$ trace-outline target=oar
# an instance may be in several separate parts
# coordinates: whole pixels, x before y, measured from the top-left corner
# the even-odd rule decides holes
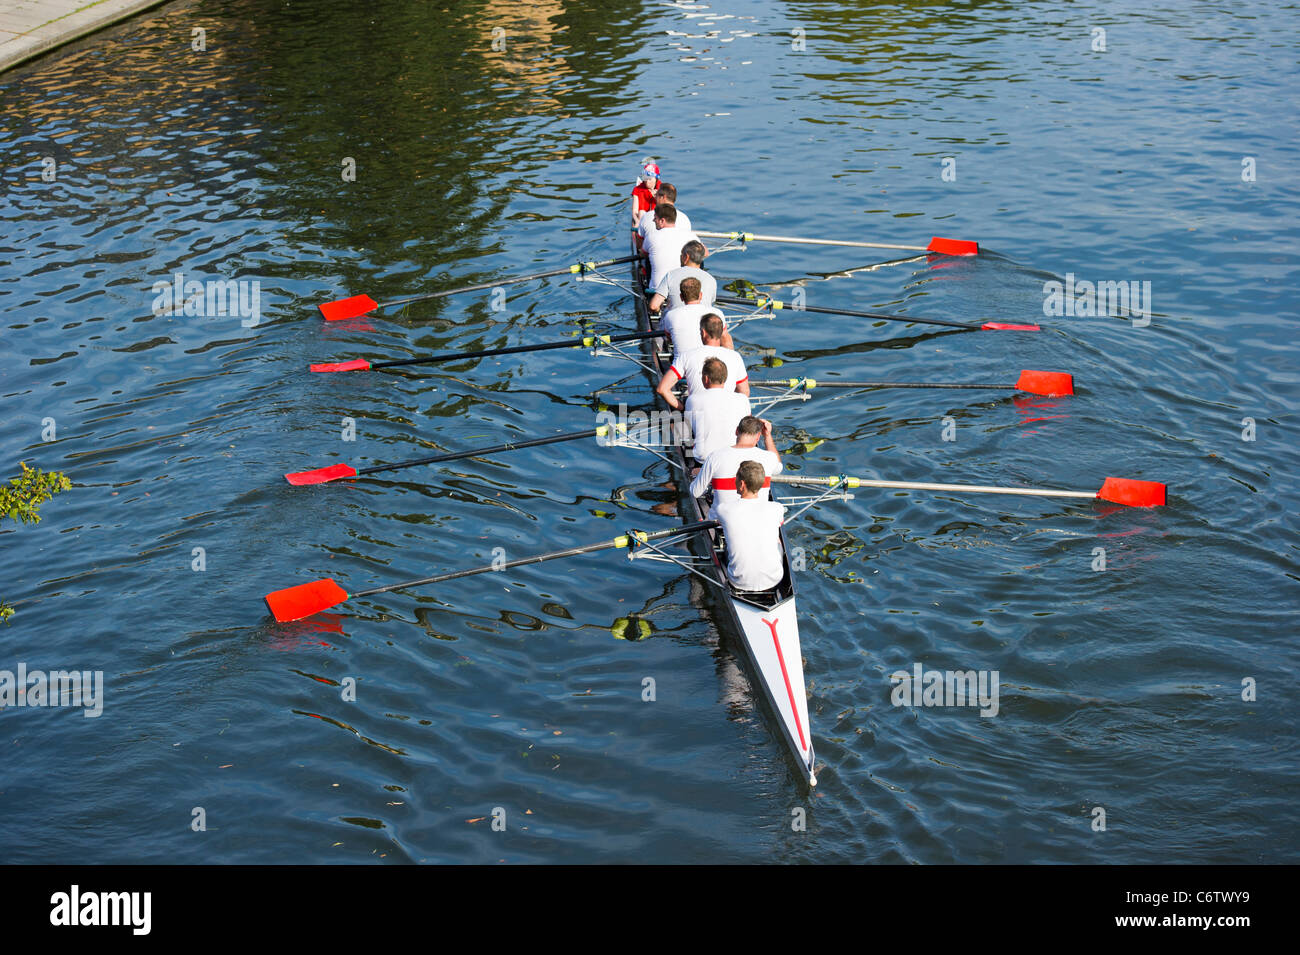
[[[760,308],[784,309],[871,319],[943,326],[976,330],[1004,330],[1037,331],[1042,330],[1038,324],[1015,324],[992,322],[979,323],[961,322],[904,315],[868,312],[843,309],[835,309],[806,305],[795,306],[764,296],[752,299],[718,296],[715,300],[716,304],[739,305],[753,305]]]
[[[796,378],[768,380],[750,379],[750,386],[795,388],[802,387],[808,390],[815,388],[893,388],[948,389],[1014,390],[1051,397],[1074,395],[1072,375],[1068,373],[1026,370],[1022,370],[1015,384],[995,383],[914,382],[880,381],[848,381],[837,379]]]
[[[695,235],[702,237],[732,239],[746,242],[753,241],[770,241],[796,244],[903,250],[907,251],[928,252],[950,255],[975,255],[979,252],[978,242],[938,237],[933,237],[928,246],[921,246],[853,241],[803,238],[786,236],[766,235],[742,232],[719,233],[695,230]]]
[[[273,592],[264,598],[275,619],[281,622],[297,620],[327,609],[350,599],[447,581],[479,574],[610,549],[625,548],[634,544],[686,533],[696,533],[718,526],[716,521],[701,521],[653,533],[633,531],[609,541],[522,558],[516,560],[412,580],[348,594],[333,579],[327,578]]]
[[[484,290],[510,284],[515,284],[554,276],[572,274],[584,274],[602,267],[627,263],[636,260],[640,256],[627,256],[600,262],[582,262],[562,268],[472,285],[390,301],[380,304],[366,293],[322,304],[318,306],[326,321],[335,321],[357,317],[375,310],[454,295],[467,292]]]
[[[1098,499],[1127,506],[1142,507],[1162,506],[1166,504],[1166,485],[1162,483],[1130,479],[1107,477],[1102,487],[1096,492],[997,486],[989,486],[876,480],[847,476],[815,477],[778,475],[770,478],[775,483],[803,484],[833,487],[843,484],[847,488],[867,487],[871,488],[924,490],[944,492],[964,492],[1086,499]]]
[[[358,469],[346,464],[339,464],[307,471],[290,473],[283,475],[289,484],[297,486],[321,484],[340,479],[429,464],[489,455],[503,452],[595,437],[602,437],[610,431],[609,426],[600,426],[593,429],[516,442],[510,442],[497,445],[457,452],[446,453],[396,463],[379,465]]]
[[[577,341],[566,341],[514,346],[493,349],[434,354],[407,359],[375,362],[363,359],[355,359],[342,362],[311,364],[310,372],[324,373],[371,370],[418,364],[445,362],[467,359],[568,348],[593,348],[601,345],[619,342],[641,340],[663,336],[663,331],[640,331],[609,335],[586,336]]]

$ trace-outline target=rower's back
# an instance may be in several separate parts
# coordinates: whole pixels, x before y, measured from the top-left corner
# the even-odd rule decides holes
[[[741,496],[717,503],[716,512],[722,527],[727,549],[727,575],[733,586],[741,592],[758,592],[771,590],[781,584],[785,573],[781,535],[785,508],[777,501],[760,499],[756,494],[766,481],[762,466],[752,461],[745,461],[734,476]]]
[[[642,247],[650,261],[650,288],[657,288],[668,273],[680,267],[681,251],[688,241],[698,241],[698,237],[690,230],[677,226],[677,213],[674,207],[661,203],[653,212],[659,227],[648,235]]]

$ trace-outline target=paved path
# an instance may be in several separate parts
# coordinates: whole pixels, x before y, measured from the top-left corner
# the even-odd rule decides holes
[[[159,5],[166,0],[0,0],[0,72],[17,65],[63,44],[103,28],[150,7]]]

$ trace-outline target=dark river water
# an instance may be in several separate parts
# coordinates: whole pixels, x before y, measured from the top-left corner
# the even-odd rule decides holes
[[[17,610],[0,632],[0,668],[102,670],[102,709],[0,707],[0,860],[16,862],[1293,862],[1297,860],[1297,354],[1299,22],[1293,9],[1262,3],[563,2],[197,2],[170,5],[0,78],[0,456],[6,479],[22,462],[67,473],[76,486],[44,504],[39,526],[0,522],[0,596]],[[313,487],[288,487],[282,474],[340,462],[369,465],[594,426],[599,398],[649,408],[646,381],[631,362],[568,349],[354,375],[310,375],[308,363],[553,341],[585,321],[624,330],[635,322],[622,268],[418,303],[358,320],[325,324],[315,306],[362,291],[382,301],[626,254],[626,197],[642,157],[657,157],[697,228],[924,245],[933,234],[980,241],[981,256],[863,268],[903,253],[756,242],[708,260],[715,275],[825,307],[1041,324],[1042,332],[977,332],[785,311],[736,331],[755,376],[1014,382],[1021,368],[1072,372],[1078,394],[1058,399],[975,391],[826,391],[770,411],[788,467],[808,473],[1093,490],[1109,475],[1168,483],[1168,507],[1142,510],[1078,500],[873,490],[817,506],[787,527],[808,560],[797,581],[819,786],[802,786],[698,583],[676,566],[603,553],[359,599],[298,624],[274,624],[262,595],[326,575],[352,591],[613,537],[676,522],[668,466],[644,451],[577,442]],[[890,673],[924,669],[998,671],[999,709],[894,706]],[[1141,315],[1045,315],[1046,284],[1070,278],[1148,290]],[[155,302],[175,278],[257,284],[244,315],[170,315]]]

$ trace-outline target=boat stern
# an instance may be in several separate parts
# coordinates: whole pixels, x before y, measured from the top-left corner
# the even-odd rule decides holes
[[[767,690],[769,702],[780,718],[787,745],[800,765],[809,784],[815,785],[815,756],[809,717],[795,596],[791,596],[770,609],[762,608],[738,599],[731,600],[743,630],[751,657]]]

